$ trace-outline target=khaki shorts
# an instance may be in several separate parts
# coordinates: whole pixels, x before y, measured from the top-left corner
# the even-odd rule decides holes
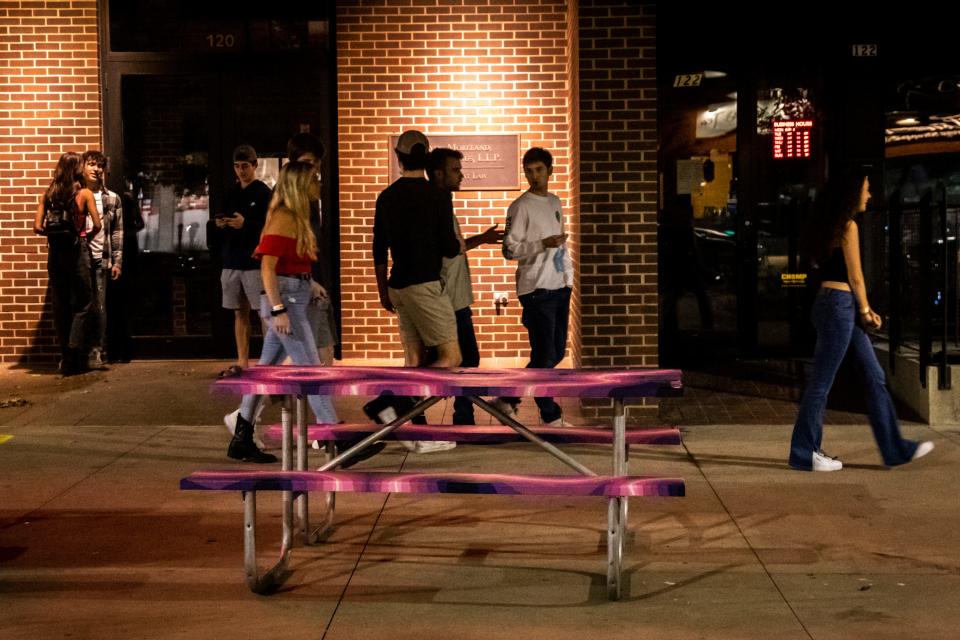
[[[421,344],[427,347],[433,347],[457,340],[457,328],[455,314],[448,296],[444,294],[440,281],[432,281],[398,289],[388,288],[389,299],[398,313],[400,336],[404,345],[412,345]]]

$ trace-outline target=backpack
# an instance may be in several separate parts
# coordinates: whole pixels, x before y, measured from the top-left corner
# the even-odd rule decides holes
[[[74,221],[74,217],[71,210],[73,202],[69,201],[65,203],[55,203],[47,199],[45,205],[45,212],[42,224],[45,236],[53,238],[63,238],[76,236],[78,232]]]

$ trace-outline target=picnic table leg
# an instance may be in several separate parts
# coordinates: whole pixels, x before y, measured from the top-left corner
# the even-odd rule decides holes
[[[303,543],[308,545],[317,543],[328,534],[332,526],[334,515],[334,505],[333,492],[327,492],[325,501],[326,511],[323,524],[312,530],[310,524],[309,499],[307,492],[302,492],[296,497],[297,509],[297,536]],[[308,459],[307,422],[309,409],[306,395],[297,394],[297,431],[296,438],[297,456],[296,467],[298,471],[306,471],[308,467]],[[330,458],[329,449],[330,443],[327,443],[327,457]]]
[[[289,574],[288,563],[292,542],[292,528],[284,521],[280,557],[276,564],[261,576],[257,564],[256,541],[256,491],[242,491],[242,497],[244,508],[244,557],[246,578],[249,588],[256,593],[264,593],[283,582]]]
[[[611,600],[620,600],[622,592],[622,567],[627,518],[627,497],[613,497],[608,500],[608,569],[607,574],[608,596]],[[613,448],[613,476],[625,476],[627,472],[627,449],[625,437],[625,412],[622,398],[614,398],[614,416],[613,425],[614,429]]]
[[[292,400],[292,396],[286,395],[283,400],[281,412],[282,434],[282,451],[281,462],[283,471],[293,471],[293,459]],[[285,533],[288,529],[292,532],[294,527],[293,516],[293,495],[291,491],[282,491],[282,521]]]
[[[614,463],[613,474],[619,476],[624,476],[628,475],[628,465],[629,447],[626,443],[625,435],[626,427],[625,410],[624,403],[622,398],[614,398],[614,415],[613,419],[614,435]],[[625,497],[622,502],[622,513],[621,520],[623,528],[627,528],[627,500]]]

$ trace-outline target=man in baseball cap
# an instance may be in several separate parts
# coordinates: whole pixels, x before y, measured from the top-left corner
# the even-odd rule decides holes
[[[455,314],[449,297],[444,294],[440,276],[443,258],[453,258],[462,252],[461,241],[455,233],[452,206],[439,190],[430,185],[424,175],[429,149],[429,141],[421,131],[409,130],[400,135],[395,149],[402,171],[401,176],[377,196],[373,235],[373,256],[380,302],[385,310],[398,315],[400,336],[404,352],[405,367],[424,366],[426,347],[436,347],[438,358],[429,366],[440,367],[457,367],[461,361]],[[417,453],[452,448],[456,443],[417,442],[404,444]],[[393,266],[387,275],[388,253]]]

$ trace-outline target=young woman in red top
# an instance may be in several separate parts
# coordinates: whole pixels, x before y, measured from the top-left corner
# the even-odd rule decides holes
[[[34,232],[48,238],[48,273],[53,295],[54,322],[61,351],[61,372],[64,376],[83,372],[86,368],[85,328],[92,301],[92,290],[90,253],[87,244],[86,219],[88,215],[94,224],[89,237],[99,232],[101,224],[93,193],[89,189],[81,188],[81,155],[68,151],[59,158],[51,183],[39,199],[33,226]]]
[[[287,164],[281,169],[260,242],[253,255],[261,260],[261,272],[265,293],[261,298],[260,312],[268,326],[259,365],[279,365],[289,356],[294,365],[317,366],[320,362],[306,309],[311,300],[311,265],[317,258],[317,243],[310,224],[310,202],[319,199],[320,182],[314,167],[307,163],[294,161]],[[249,395],[243,397],[235,431],[228,449],[228,456],[235,459],[260,463],[276,462],[276,457],[259,450],[253,439],[253,419],[259,396]],[[328,396],[310,396],[309,401],[319,423],[336,423],[338,417]]]

